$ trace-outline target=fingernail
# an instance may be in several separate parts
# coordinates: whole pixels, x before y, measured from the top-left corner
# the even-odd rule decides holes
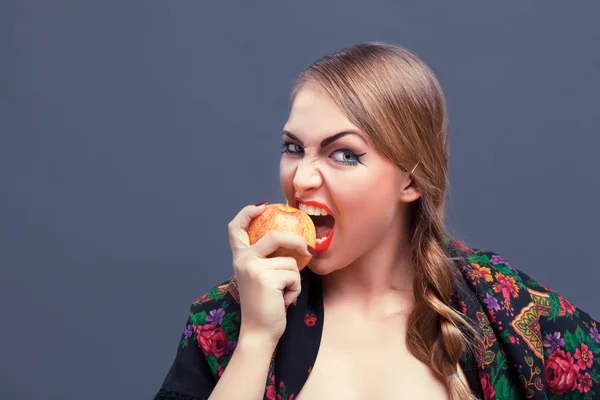
[[[316,254],[316,252],[314,248],[309,245],[307,245],[307,249],[309,253],[313,256],[317,255]]]
[[[262,201],[264,202],[260,202],[254,205],[256,206],[257,207],[258,207],[267,203],[269,202],[267,201]]]

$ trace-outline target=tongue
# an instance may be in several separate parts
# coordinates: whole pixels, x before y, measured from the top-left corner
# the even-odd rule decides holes
[[[317,226],[316,227],[316,237],[319,238],[324,238],[328,236],[332,230],[332,227],[321,225]]]

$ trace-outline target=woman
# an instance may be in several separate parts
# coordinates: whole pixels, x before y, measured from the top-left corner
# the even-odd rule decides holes
[[[562,297],[511,266],[500,256],[482,249],[474,250],[444,232],[444,204],[448,178],[448,150],[445,99],[435,75],[420,59],[405,49],[381,43],[354,45],[317,61],[302,72],[292,93],[291,113],[283,131],[283,153],[280,165],[280,183],[288,203],[314,214],[309,204],[325,210],[331,217],[314,218],[318,234],[329,238],[313,250],[302,237],[290,232],[272,231],[250,247],[246,230],[250,221],[264,210],[264,205],[245,206],[228,226],[236,277],[214,288],[193,303],[174,363],[155,399],[260,399],[307,400],[330,399],[469,399],[560,398],[591,398],[600,391],[600,335],[595,321]],[[300,273],[294,258],[266,258],[280,246],[315,256]]]

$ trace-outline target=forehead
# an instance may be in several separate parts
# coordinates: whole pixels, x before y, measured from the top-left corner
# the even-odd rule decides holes
[[[343,113],[327,95],[312,86],[304,86],[297,94],[292,105],[288,120],[285,125],[284,129],[301,135],[329,135],[340,131],[353,129],[357,131],[357,127],[349,121]]]

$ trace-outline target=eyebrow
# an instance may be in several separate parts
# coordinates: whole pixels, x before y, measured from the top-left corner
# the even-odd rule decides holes
[[[320,148],[324,148],[328,146],[335,141],[345,136],[349,135],[353,135],[357,136],[361,139],[366,142],[362,135],[358,131],[352,130],[347,130],[335,134],[326,138],[322,140],[320,144]],[[287,136],[296,141],[300,143],[300,145],[304,146],[303,142],[296,136],[287,130],[283,130],[281,135]]]

